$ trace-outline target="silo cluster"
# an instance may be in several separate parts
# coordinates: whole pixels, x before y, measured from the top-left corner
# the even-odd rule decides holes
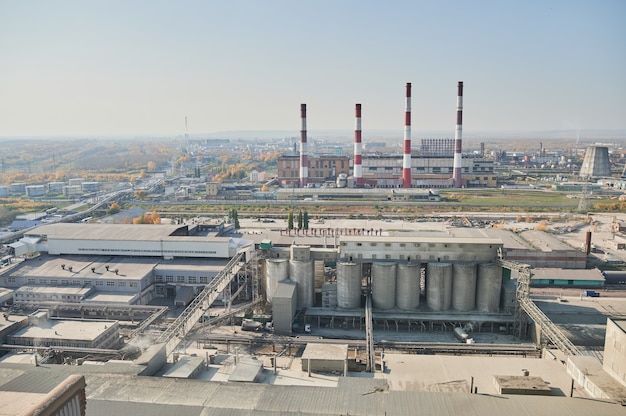
[[[266,299],[271,303],[278,282],[290,280],[296,283],[296,288],[297,308],[300,309],[313,306],[315,289],[314,272],[313,261],[280,259],[268,259],[266,263],[265,288]]]
[[[501,266],[491,263],[478,264],[474,263],[426,263],[426,305],[429,310],[438,312],[452,309],[456,311],[465,312],[476,310],[480,312],[494,313],[499,311],[502,272]],[[373,308],[381,310],[386,310],[395,308],[403,310],[414,310],[419,308],[420,302],[420,284],[421,268],[420,264],[386,262],[376,262],[372,264],[371,275]]]
[[[399,309],[405,311],[420,309],[420,296],[424,294],[426,309],[435,312],[451,310],[462,312],[476,311],[482,313],[498,313],[500,306],[500,297],[502,282],[502,267],[496,263],[450,262],[412,263],[379,261],[371,263],[371,295],[374,309],[383,310]],[[266,296],[270,303],[279,281],[290,280],[296,283],[297,309],[314,306],[315,293],[314,262],[309,260],[268,259],[266,269]],[[336,291],[337,307],[341,309],[357,309],[361,307],[362,289],[364,285],[363,274],[363,264],[349,261],[337,262],[337,276]]]

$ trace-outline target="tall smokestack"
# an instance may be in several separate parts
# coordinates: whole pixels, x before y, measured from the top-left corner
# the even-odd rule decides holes
[[[356,180],[356,187],[363,187],[362,166],[362,143],[361,120],[361,104],[356,104],[355,113],[356,120],[355,125],[355,132],[354,155],[354,176]]]
[[[403,162],[403,188],[411,188],[411,83],[406,83],[406,94],[405,117],[404,141]]]
[[[300,187],[306,187],[308,182],[308,171],[307,148],[307,138],[306,115],[306,104],[301,104],[301,120],[300,143]]]
[[[457,115],[455,135],[455,146],[453,168],[453,188],[461,188],[462,184],[462,122],[463,100],[463,82],[458,82],[457,107]]]

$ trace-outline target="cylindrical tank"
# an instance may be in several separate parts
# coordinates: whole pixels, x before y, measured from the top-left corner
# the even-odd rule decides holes
[[[480,263],[478,266],[478,271],[476,301],[476,306],[479,312],[483,312],[494,313],[499,311],[502,277],[502,268],[500,265],[493,263]]]
[[[314,304],[314,284],[313,261],[303,261],[291,260],[289,263],[289,271],[290,279],[296,283],[297,310],[298,310],[308,307],[312,307]]]
[[[344,262],[337,265],[337,305],[339,308],[350,309],[360,308],[361,292],[361,265],[353,262]]]
[[[448,263],[427,263],[426,284],[426,296],[427,306],[434,311],[442,311],[450,309],[451,305],[452,291],[452,265]]]
[[[396,306],[401,309],[406,310],[416,309],[419,305],[420,295],[420,282],[421,264],[398,264],[396,283]]]
[[[394,308],[395,304],[396,284],[396,263],[380,263],[373,263],[371,271],[372,289],[372,296],[373,308],[378,309],[389,309]]]
[[[453,268],[452,293],[452,306],[455,310],[462,311],[470,311],[475,308],[476,288],[476,264],[472,263],[454,263]]]
[[[288,279],[289,275],[289,264],[287,259],[268,259],[266,262],[266,276],[265,280],[266,286],[266,298],[268,302],[271,302],[278,282]]]

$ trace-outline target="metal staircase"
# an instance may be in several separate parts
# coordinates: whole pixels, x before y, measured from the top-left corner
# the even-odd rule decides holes
[[[497,260],[501,266],[509,269],[518,273],[516,293],[515,322],[515,331],[520,338],[526,335],[527,319],[529,317],[539,326],[542,332],[559,350],[568,355],[579,355],[580,351],[574,345],[563,333],[536,305],[530,298],[530,291],[531,269],[529,265],[509,261],[502,259]]]
[[[166,353],[168,357],[192,329],[196,323],[200,320],[204,313],[217,298],[223,290],[227,288],[230,283],[243,267],[245,267],[246,254],[250,255],[254,251],[246,253],[242,251],[236,254],[219,273],[210,282],[203,290],[188,306],[181,314],[160,336],[156,342],[166,344]]]

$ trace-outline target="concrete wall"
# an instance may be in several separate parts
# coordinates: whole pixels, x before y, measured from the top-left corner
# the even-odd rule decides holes
[[[622,320],[616,321],[608,317],[607,322],[604,355],[603,370],[612,376],[623,385],[626,386],[626,320]]]
[[[166,258],[184,257],[205,258],[230,258],[229,239],[223,239],[219,241],[199,241],[195,239],[191,241],[143,241],[139,245],[137,241],[89,240],[49,239],[46,247],[41,247],[41,251],[46,251],[52,255],[72,254],[89,255],[147,256],[152,257],[156,256]]]
[[[292,322],[296,312],[297,307],[296,290],[296,285],[292,283],[279,282],[274,293],[272,304],[272,311],[274,330],[275,334],[283,334],[290,335],[292,332]]]
[[[354,261],[391,260],[408,260],[418,262],[444,262],[465,261],[488,262],[497,258],[498,248],[502,247],[501,240],[487,239],[483,242],[479,238],[471,241],[450,238],[448,242],[443,239],[431,240],[417,237],[413,239],[385,239],[381,238],[359,239],[360,241],[350,241],[350,239],[343,238],[341,242],[341,249],[340,258]]]

